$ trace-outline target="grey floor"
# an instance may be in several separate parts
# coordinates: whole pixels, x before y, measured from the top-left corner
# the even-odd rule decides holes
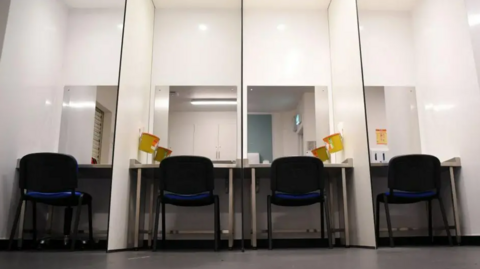
[[[205,251],[199,252],[158,252],[154,253],[146,251],[134,252],[123,252],[107,254],[99,252],[0,252],[0,268],[15,269],[19,268],[24,269],[30,268],[67,269],[79,268],[98,269],[110,268],[114,269],[133,268],[147,269],[162,268],[176,269],[191,268],[199,269],[206,268],[242,269],[269,268],[281,269],[294,268],[374,269],[378,268],[393,269],[419,268],[426,269],[471,269],[480,269],[480,248],[466,247],[438,247],[436,248],[385,248],[377,250],[357,249],[341,249],[276,250],[270,251],[264,250],[241,252],[224,251],[217,253]]]

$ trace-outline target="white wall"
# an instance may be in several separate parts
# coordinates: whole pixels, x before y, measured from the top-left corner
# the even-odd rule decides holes
[[[330,121],[330,116],[331,118],[330,112],[331,108],[329,100],[329,92],[328,87],[316,86],[315,89],[315,111],[316,131],[316,135],[317,147],[324,145],[323,138],[331,134]]]
[[[168,86],[156,86],[153,101],[150,105],[151,107],[151,112],[153,109],[153,117],[150,118],[150,122],[153,122],[153,133],[160,138],[159,146],[168,148],[170,147],[169,134],[169,111],[170,91]]]
[[[364,95],[361,71],[360,52],[357,18],[357,6],[355,0],[332,0],[329,9],[330,46],[331,50],[333,106],[336,131],[343,132],[344,150],[340,155],[345,158],[353,158],[354,169],[349,175],[348,181],[349,203],[348,201],[351,245],[368,246],[375,246],[374,221],[372,202],[372,193],[369,169],[369,153],[367,141],[367,127],[365,121]],[[343,130],[339,130],[338,125],[343,125]]]
[[[9,127],[2,129],[0,136],[0,220],[0,239],[7,238],[7,229],[11,228],[13,217],[14,208],[17,204],[18,187],[15,177],[16,160],[28,153],[42,151],[57,152],[59,137],[60,116],[62,105],[63,87],[61,83],[62,61],[66,33],[67,7],[59,0],[32,1],[28,0],[16,0],[11,2],[0,64],[0,125]]]
[[[139,0],[127,2],[120,79],[117,110],[116,131],[114,150],[114,166],[112,178],[112,186],[109,228],[108,250],[123,249],[128,248],[128,226],[130,187],[130,178],[129,165],[130,159],[136,159],[138,154],[138,144],[139,132],[147,130],[149,114],[150,94],[154,17],[154,6],[150,0]]]
[[[291,111],[274,113],[272,115],[272,146],[273,160],[280,157],[291,156],[298,156],[299,151],[298,146],[298,138],[297,134],[293,131],[293,120],[296,114],[296,109]]]
[[[388,150],[388,145],[377,145],[376,134],[376,129],[387,129],[387,121],[385,99],[385,92],[384,87],[365,87],[365,100],[367,117],[368,125],[368,133],[369,143],[370,149],[377,149]]]
[[[468,14],[468,18],[470,27],[470,31],[472,40],[475,59],[477,70],[477,76],[480,84],[480,2],[476,0],[465,0],[466,5]]]
[[[124,13],[124,9],[70,9],[68,17],[66,47],[64,58],[64,85],[118,85],[118,80],[123,19]]]
[[[359,17],[362,59],[365,85],[370,86],[415,86],[415,56],[413,46],[413,39],[411,13],[406,11],[364,11],[360,10]]]
[[[458,179],[459,195],[462,212],[462,235],[480,235],[480,213],[476,210],[479,206],[477,195],[480,188],[478,181],[478,160],[479,144],[471,140],[480,136],[480,92],[470,30],[466,15],[465,2],[461,0],[440,1],[432,0],[421,0],[413,12],[413,20],[415,44],[417,87],[417,103],[418,101],[422,152],[437,155],[442,161],[454,157],[462,157],[462,169]]]
[[[93,134],[95,115],[96,98],[97,94],[97,88],[93,86],[67,86],[65,89],[62,109],[59,145],[58,152],[68,154],[74,156],[78,163],[83,164],[87,164],[91,163],[92,154]]]

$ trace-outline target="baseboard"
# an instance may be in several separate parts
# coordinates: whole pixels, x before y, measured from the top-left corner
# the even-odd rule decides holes
[[[432,242],[428,236],[413,236],[411,237],[394,237],[394,242],[395,246],[448,246],[449,244],[448,238],[445,236],[435,236]],[[480,246],[480,236],[462,236],[461,239],[460,245],[467,246]],[[378,247],[390,247],[390,242],[388,237],[383,237],[379,239]],[[454,245],[459,245],[456,241],[457,241],[455,237],[451,237]]]
[[[70,251],[70,244],[64,245],[64,240],[49,240],[49,244],[47,245],[34,244],[34,240],[27,239],[23,240],[22,247],[23,248],[19,249],[18,248],[17,240],[14,244],[12,250],[16,251],[21,250],[35,250],[56,251]],[[85,250],[94,251],[107,251],[107,240],[99,240],[98,242],[94,243],[83,244],[78,240],[75,249],[77,251]],[[4,251],[8,250],[9,240],[0,240],[0,251]]]

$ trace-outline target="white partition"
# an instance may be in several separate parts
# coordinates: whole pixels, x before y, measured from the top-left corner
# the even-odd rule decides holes
[[[130,159],[137,159],[138,153],[138,139],[141,132],[148,131],[150,95],[154,17],[154,6],[151,0],[138,0],[134,1],[127,1],[122,54],[121,68],[117,110],[116,131],[114,148],[112,185],[108,245],[108,250],[124,249],[128,247],[128,227],[130,188],[130,174],[129,167]]]
[[[367,138],[367,132],[361,60],[360,55],[360,45],[357,20],[357,4],[355,0],[332,0],[328,9],[329,18],[332,73],[332,91],[335,131],[343,133],[344,151],[336,154],[341,156],[340,160],[347,158],[353,158],[354,170],[347,178],[349,195],[348,207],[350,215],[349,223],[351,231],[351,245],[375,247],[374,221],[370,172],[369,154]]]

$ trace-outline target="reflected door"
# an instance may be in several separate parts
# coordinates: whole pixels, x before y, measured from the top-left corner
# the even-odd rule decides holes
[[[172,156],[187,155],[194,155],[194,134],[195,126],[192,124],[185,124],[183,125],[179,125],[174,128],[175,132],[171,133],[169,138],[170,142],[170,147],[172,151]]]

